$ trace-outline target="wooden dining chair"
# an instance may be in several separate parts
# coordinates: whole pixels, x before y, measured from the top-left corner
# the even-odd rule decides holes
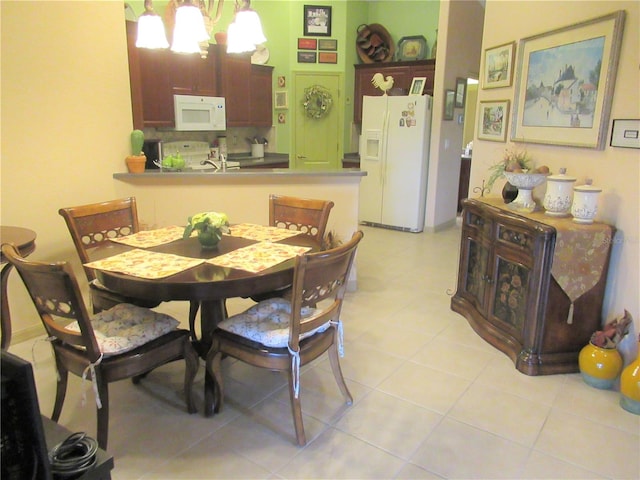
[[[269,198],[269,225],[302,232],[312,237],[321,245],[324,238],[330,212],[334,205],[332,201],[301,198],[271,194]]]
[[[213,342],[206,359],[207,372],[214,378],[213,406],[214,412],[219,412],[223,407],[224,392],[221,362],[224,356],[232,357],[257,367],[287,372],[289,391],[297,443],[302,446],[306,444],[300,398],[300,368],[327,352],[335,379],[348,404],[352,404],[352,397],[344,380],[339,362],[339,353],[342,348],[342,326],[340,315],[350,271],[358,245],[364,234],[359,231],[354,234],[349,242],[330,250],[300,255],[296,259],[291,299],[275,298],[262,301],[242,313],[230,317],[220,322],[213,334]]]
[[[78,254],[83,265],[91,260],[90,253],[93,249],[104,246],[109,243],[111,238],[115,238],[137,233],[139,229],[136,200],[134,196],[97,203],[65,208],[61,208],[58,213],[64,218]],[[92,304],[94,313],[108,309],[120,303],[131,303],[139,306],[151,308],[157,306],[159,302],[126,296],[109,290],[100,283],[91,268],[83,267],[89,283]]]
[[[26,261],[19,253],[13,244],[4,243],[1,252],[17,270],[25,285],[40,317],[54,352],[58,376],[55,401],[51,419],[57,422],[66,396],[68,372],[90,380],[94,386],[97,410],[97,439],[100,447],[106,450],[108,439],[109,405],[108,384],[122,379],[138,377],[166,363],[183,358],[185,362],[184,393],[188,412],[193,414],[196,410],[192,394],[192,385],[199,366],[198,356],[191,344],[189,331],[177,328],[179,322],[171,317],[146,308],[124,303],[90,317],[71,266],[68,262],[46,263]]]
[[[269,194],[269,225],[295,231],[299,231],[313,238],[322,248],[325,244],[324,238],[330,212],[334,205],[333,201],[302,198]],[[285,295],[291,286],[276,290],[250,296],[253,301],[259,302],[266,299]]]

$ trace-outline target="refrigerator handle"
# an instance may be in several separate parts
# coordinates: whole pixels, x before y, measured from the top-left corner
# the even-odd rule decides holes
[[[388,109],[384,112],[383,129],[381,152],[381,173],[380,178],[381,186],[384,186],[387,174],[387,157],[388,143],[389,129],[390,113]]]

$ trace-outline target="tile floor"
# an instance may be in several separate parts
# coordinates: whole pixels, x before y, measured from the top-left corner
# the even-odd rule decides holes
[[[334,382],[326,357],[302,371],[302,399],[308,443],[305,448],[296,448],[285,380],[280,374],[253,369],[240,363],[226,362],[227,397],[224,411],[211,418],[186,413],[181,395],[182,367],[179,361],[152,372],[138,387],[125,380],[111,386],[110,452],[115,456],[114,479],[357,479],[361,478],[402,479],[472,478],[485,479],[640,479],[640,418],[619,408],[617,392],[598,390],[585,385],[578,374],[530,377],[517,372],[510,360],[475,334],[464,319],[450,310],[450,296],[455,288],[460,229],[456,227],[437,233],[415,234],[363,227],[366,234],[358,254],[358,292],[348,294],[342,317],[345,323],[345,355],[342,364],[355,404],[346,406]],[[42,412],[50,415],[56,377],[46,343],[29,341],[11,347],[12,352],[33,361]],[[83,430],[96,435],[92,392],[74,376],[60,422],[72,430]],[[164,309],[186,322],[186,303],[165,304]],[[201,409],[204,368],[197,376],[196,395]],[[247,306],[246,301],[233,300],[228,303],[232,314]],[[86,405],[82,406],[82,390],[86,390]]]

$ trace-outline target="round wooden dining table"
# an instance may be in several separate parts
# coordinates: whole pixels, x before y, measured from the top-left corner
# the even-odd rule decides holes
[[[292,283],[295,259],[291,258],[277,265],[257,273],[231,268],[218,266],[205,262],[197,266],[168,277],[157,279],[147,279],[125,274],[99,270],[95,271],[98,279],[106,288],[132,297],[158,301],[190,301],[193,308],[199,306],[200,312],[200,338],[193,338],[194,347],[201,357],[205,359],[212,342],[212,335],[218,323],[226,317],[225,299],[237,297],[245,298],[287,287]],[[256,241],[243,238],[225,235],[214,250],[202,248],[196,237],[192,237],[149,248],[147,250],[193,258],[209,259],[255,243]],[[311,247],[311,251],[320,250],[320,245],[310,236],[301,234],[276,242],[290,245]],[[95,249],[91,261],[120,253],[133,248],[112,242],[107,249]],[[205,416],[212,415],[213,381],[206,372],[205,377]]]
[[[0,309],[1,345],[1,349],[7,349],[10,344],[12,334],[12,330],[8,300],[7,296],[8,282],[8,277],[13,265],[7,262],[2,268],[0,275]],[[35,249],[36,233],[32,230],[25,228],[13,226],[0,226],[0,243],[11,243],[15,245],[21,255],[25,257],[31,254]],[[0,259],[1,263],[5,263],[6,259],[0,254]]]

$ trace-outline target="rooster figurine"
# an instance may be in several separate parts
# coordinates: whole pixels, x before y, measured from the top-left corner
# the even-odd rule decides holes
[[[388,90],[392,89],[394,82],[393,76],[387,76],[385,80],[382,73],[375,73],[372,78],[371,83],[377,88],[381,89],[386,96]]]

